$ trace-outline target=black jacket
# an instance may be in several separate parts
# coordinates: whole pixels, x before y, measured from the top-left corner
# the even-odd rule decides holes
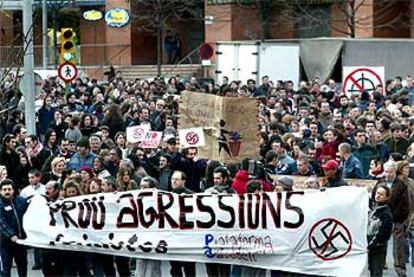
[[[391,236],[393,228],[393,220],[391,212],[388,205],[376,205],[369,211],[368,224],[367,236],[368,242],[368,249],[371,250],[386,246],[388,241]]]
[[[12,236],[16,235],[18,238],[23,239],[25,238],[25,234],[23,228],[23,224],[22,222],[23,216],[26,211],[28,205],[26,199],[17,195],[13,200],[9,201],[2,197],[0,197],[0,233],[1,239],[0,243],[5,241],[9,241]]]

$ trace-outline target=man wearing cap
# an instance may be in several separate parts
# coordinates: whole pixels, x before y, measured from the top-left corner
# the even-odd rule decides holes
[[[346,186],[348,185],[342,177],[342,174],[340,168],[339,170],[339,165],[337,161],[333,160],[328,160],[323,166],[324,174],[327,180],[327,182],[325,186],[330,188],[335,187]]]
[[[93,166],[93,161],[96,156],[96,155],[90,152],[90,147],[89,142],[87,138],[82,138],[77,144],[78,152],[75,153],[70,160],[68,164],[68,167],[78,172],[82,166],[88,166],[92,168]]]

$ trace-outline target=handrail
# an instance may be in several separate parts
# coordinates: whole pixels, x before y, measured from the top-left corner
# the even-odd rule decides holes
[[[168,73],[171,74],[171,72],[172,72],[176,69],[178,65],[182,64],[184,61],[188,59],[191,65],[193,65],[193,63],[191,57],[194,53],[198,51],[202,45],[201,43],[199,46],[198,46],[194,49],[182,59],[179,61],[171,68],[170,69]]]

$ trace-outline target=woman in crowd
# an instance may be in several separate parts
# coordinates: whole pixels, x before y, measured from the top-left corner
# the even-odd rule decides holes
[[[60,141],[65,138],[65,133],[69,126],[63,119],[63,115],[61,111],[60,110],[56,110],[54,114],[54,118],[50,125],[49,124],[48,129],[51,129],[55,131],[57,137],[57,141]]]
[[[93,118],[92,116],[88,114],[84,114],[82,117],[82,119],[80,125],[80,130],[83,136],[89,137],[97,131],[97,129],[93,124]]]
[[[137,189],[138,187],[137,183],[132,179],[132,173],[130,169],[126,167],[120,167],[120,168],[117,175],[116,182],[117,187],[118,191],[125,191]]]
[[[92,179],[95,175],[92,168],[88,166],[82,166],[80,169],[81,182],[80,184],[81,190],[85,193],[89,193],[89,189],[90,183]]]
[[[61,157],[54,157],[50,164],[51,166],[51,170],[42,175],[42,183],[44,184],[51,180],[57,181],[60,182],[62,175],[62,173],[66,165],[66,161],[65,158]]]

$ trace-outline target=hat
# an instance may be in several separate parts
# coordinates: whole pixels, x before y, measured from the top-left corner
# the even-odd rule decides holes
[[[94,172],[92,168],[93,167],[87,166],[84,166],[80,167],[80,168],[79,172],[84,171],[85,171],[89,174],[90,178],[94,177]]]
[[[328,161],[321,167],[325,170],[338,169],[339,164],[338,163],[338,162],[334,160],[330,160]]]
[[[104,130],[108,130],[109,131],[110,130],[108,126],[107,125],[103,125],[99,127],[99,130],[102,130],[100,131]]]
[[[285,190],[292,190],[294,183],[293,179],[288,177],[283,177],[278,180],[278,181]]]
[[[165,142],[168,144],[171,144],[176,142],[176,139],[174,135],[166,135],[163,140]]]

